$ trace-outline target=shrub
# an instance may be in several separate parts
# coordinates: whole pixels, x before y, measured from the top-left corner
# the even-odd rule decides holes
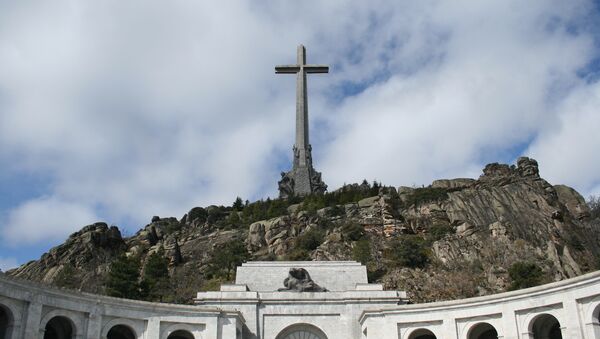
[[[312,229],[305,232],[298,236],[295,241],[295,247],[302,250],[311,251],[316,249],[324,240],[324,236],[323,232],[316,229]]]
[[[208,278],[222,278],[228,280],[232,280],[235,272],[236,267],[249,258],[249,254],[243,241],[239,239],[235,239],[221,245],[220,247],[213,252],[213,256],[209,262],[207,274]]]
[[[307,250],[299,248],[295,248],[289,252],[286,256],[286,260],[293,261],[310,261],[311,259],[309,252]]]
[[[341,229],[343,235],[344,235],[349,239],[353,241],[357,241],[363,238],[365,235],[364,227],[361,225],[357,223],[353,222],[349,222],[349,223],[344,224]]]
[[[367,273],[368,281],[369,283],[373,283],[377,281],[384,276],[387,272],[385,268],[380,268],[380,269],[373,265],[368,265],[367,268]]]
[[[422,268],[426,266],[429,261],[429,251],[426,240],[419,236],[403,236],[402,238],[393,240],[389,245],[389,248],[385,251],[386,258],[398,266],[414,268]]]
[[[220,286],[225,282],[222,278],[213,278],[207,280],[203,282],[202,286],[200,288],[201,291],[218,291],[220,290]]]
[[[429,229],[429,233],[433,241],[436,241],[442,239],[447,234],[453,233],[453,229],[450,225],[446,224],[433,224]]]
[[[592,195],[588,198],[587,204],[590,209],[591,218],[593,218],[591,219],[600,218],[600,197]]]
[[[407,206],[415,205],[419,205],[426,202],[446,200],[448,197],[447,191],[442,188],[425,187],[421,188],[415,188],[406,198],[405,202]]]
[[[369,239],[364,239],[356,242],[352,250],[352,255],[353,259],[363,264],[363,265],[367,265],[372,259],[371,252],[371,245]]]
[[[512,281],[511,285],[509,286],[509,290],[515,290],[530,287],[536,286],[542,283],[543,273],[542,269],[538,265],[534,263],[528,262],[516,262],[511,265],[508,271],[510,277]]]
[[[59,287],[74,289],[78,288],[81,283],[76,274],[76,270],[72,264],[65,264],[62,268],[58,273],[54,280],[54,284]]]

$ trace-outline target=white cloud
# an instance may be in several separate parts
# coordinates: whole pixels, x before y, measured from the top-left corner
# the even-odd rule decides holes
[[[581,193],[587,198],[588,194],[600,194],[600,159],[597,155],[600,148],[600,138],[598,132],[600,121],[599,109],[600,105],[600,83],[592,85],[583,84],[572,92],[556,109],[558,117],[554,123],[543,130],[527,152],[544,164],[541,174],[553,183],[564,183],[580,188]]]
[[[575,35],[572,30],[592,6],[586,1],[495,1],[481,2],[387,1],[267,2],[204,3],[135,1],[124,5],[121,1],[88,2],[56,1],[52,3],[20,2],[0,5],[0,160],[6,170],[36,172],[52,179],[46,197],[35,197],[9,212],[2,233],[17,243],[42,241],[50,228],[59,238],[99,217],[111,223],[128,219],[137,228],[154,215],[179,217],[193,206],[215,203],[229,204],[239,195],[245,199],[276,195],[277,164],[292,153],[295,82],[292,76],[274,75],[273,65],[294,62],[296,44],[305,43],[309,62],[332,64],[332,74],[309,77],[310,102],[311,132],[317,166],[331,190],[346,182],[375,178],[391,185],[426,184],[439,177],[477,176],[484,162],[497,160],[516,146],[534,139],[530,153],[539,157],[542,172],[554,179],[586,189],[598,184],[598,166],[588,158],[584,176],[568,170],[565,164],[552,159],[553,144],[584,147],[576,137],[577,126],[594,117],[576,118],[575,104],[594,106],[594,84],[581,83],[575,72],[597,55],[591,33],[581,29]],[[45,227],[30,217],[36,212],[49,215]],[[585,142],[597,146],[598,135],[586,130]],[[349,87],[365,89],[347,98]],[[551,132],[565,129],[558,137]]]
[[[7,257],[0,257],[0,271],[2,271],[4,272],[10,269],[14,268],[18,266],[18,263],[16,259],[15,258]]]
[[[10,247],[15,247],[24,244],[33,244],[42,241],[52,241],[63,240],[64,236],[79,229],[83,226],[99,220],[90,207],[80,203],[62,201],[54,197],[44,197],[38,199],[30,200],[11,211],[8,217],[7,226],[2,229],[2,234],[3,242]]]

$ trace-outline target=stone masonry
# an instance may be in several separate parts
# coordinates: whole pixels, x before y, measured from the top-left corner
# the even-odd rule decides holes
[[[282,178],[278,183],[279,187],[280,197],[285,198],[296,195],[303,196],[313,193],[322,193],[326,191],[327,187],[321,179],[321,173],[317,172],[313,167],[311,154],[312,148],[309,142],[308,109],[306,73],[328,73],[330,67],[323,65],[312,65],[306,64],[306,51],[304,46],[300,45],[297,51],[297,64],[277,66],[275,68],[277,74],[297,74],[296,105],[296,133],[295,144],[293,148],[293,167],[291,171],[281,173]]]

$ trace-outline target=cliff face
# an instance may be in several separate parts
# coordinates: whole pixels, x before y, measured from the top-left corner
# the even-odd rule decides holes
[[[163,248],[170,261],[171,301],[186,302],[200,289],[214,287],[215,257],[232,243],[242,241],[248,252],[246,258],[262,260],[292,259],[337,260],[357,259],[368,265],[370,280],[382,282],[386,288],[406,290],[413,302],[462,298],[505,291],[512,283],[508,271],[517,262],[535,263],[543,271],[540,282],[549,282],[571,277],[596,269],[600,255],[600,222],[591,216],[585,201],[575,190],[561,185],[553,186],[539,176],[537,161],[521,157],[516,166],[488,164],[479,179],[438,180],[424,188],[380,188],[379,193],[365,198],[374,188],[364,184],[348,186],[329,196],[346,197],[350,189],[359,199],[339,199],[337,205],[328,200],[327,207],[317,209],[306,201],[284,207],[276,218],[254,221],[247,212],[252,206],[241,206],[238,211],[223,207],[194,208],[180,220],[154,217],[151,223],[131,237],[122,239],[118,229],[99,223],[88,226],[70,236],[64,244],[52,249],[39,260],[28,263],[7,273],[14,276],[50,283],[59,283],[91,292],[104,293],[103,284],[110,262],[121,253],[139,257],[143,265],[149,254]],[[232,276],[222,275],[219,282]]]

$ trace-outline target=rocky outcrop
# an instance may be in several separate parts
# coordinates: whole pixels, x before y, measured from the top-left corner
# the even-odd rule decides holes
[[[169,270],[174,282],[175,300],[189,300],[210,278],[214,268],[213,258],[234,241],[242,241],[251,260],[289,259],[290,255],[298,255],[297,246],[304,246],[301,259],[328,260],[361,260],[367,264],[371,280],[383,283],[385,287],[406,290],[413,301],[418,302],[469,297],[505,291],[511,282],[508,272],[512,264],[521,261],[536,263],[542,270],[547,282],[575,276],[595,269],[600,255],[600,221],[590,216],[590,211],[583,198],[573,189],[563,185],[552,185],[539,176],[539,169],[536,160],[522,157],[513,165],[493,163],[486,166],[478,180],[465,178],[437,180],[427,187],[383,187],[374,190],[366,183],[349,185],[331,194],[331,198],[348,191],[361,193],[357,199],[347,194],[338,205],[314,210],[301,202],[282,207],[278,217],[247,221],[248,213],[218,206],[194,207],[182,219],[153,217],[150,223],[131,237],[123,239],[117,228],[101,223],[88,226],[70,236],[65,243],[51,250],[37,261],[26,264],[7,274],[55,284],[61,272],[75,267],[77,285],[83,290],[102,293],[102,282],[111,261],[119,254],[138,257],[143,264],[144,257],[161,249],[169,261]],[[398,264],[397,248],[410,239],[417,239],[427,258],[426,266],[411,267]]]
[[[32,280],[50,283],[54,281],[63,274],[74,271],[83,272],[76,279],[77,285],[90,287],[93,289],[102,283],[96,280],[97,275],[106,273],[110,261],[116,254],[121,252],[127,247],[118,228],[114,226],[109,226],[105,223],[100,222],[83,227],[80,231],[71,234],[65,243],[53,248],[36,261],[32,261],[16,269],[9,271],[11,275]]]

